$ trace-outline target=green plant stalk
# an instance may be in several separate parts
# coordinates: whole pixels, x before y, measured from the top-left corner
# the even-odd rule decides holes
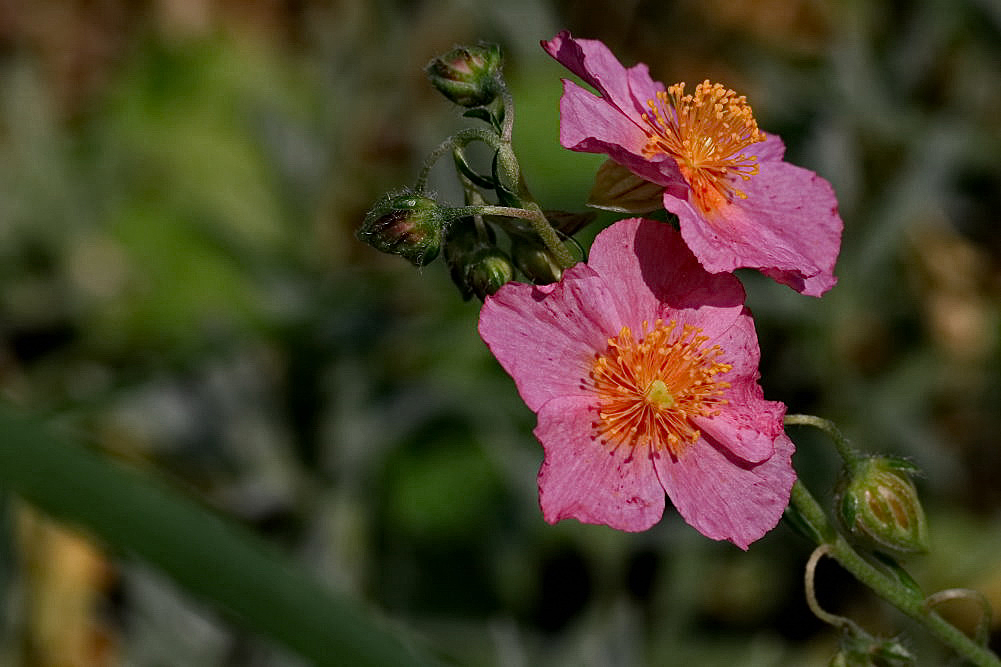
[[[441,157],[458,148],[460,149],[475,141],[481,141],[495,150],[499,150],[504,146],[510,145],[496,134],[481,128],[467,128],[446,139],[433,150],[426,158],[415,184],[415,190],[419,193],[426,193],[427,180],[433,167]]]
[[[474,215],[487,215],[518,218],[529,222],[536,233],[559,264],[561,268],[566,269],[572,267],[576,262],[572,254],[562,242],[557,232],[548,221],[540,208],[535,203],[529,203],[526,208],[509,207],[489,205],[464,207],[453,209],[450,214],[457,217],[464,217]]]
[[[427,158],[415,184],[415,191],[425,193],[428,178],[435,163],[445,154],[461,148],[475,141],[481,141],[503,155],[515,173],[508,174],[515,183],[518,191],[516,194],[523,208],[498,206],[486,206],[478,211],[473,211],[468,207],[453,210],[453,214],[465,216],[470,215],[494,215],[519,218],[528,221],[539,238],[562,269],[571,268],[576,262],[572,254],[562,242],[559,235],[546,218],[541,208],[528,194],[520,177],[520,170],[510,142],[513,119],[513,100],[505,90],[504,100],[505,116],[502,137],[480,128],[470,128],[457,133],[440,144]]]
[[[811,415],[799,414],[787,414],[784,419],[785,425],[808,425],[820,429],[829,435],[832,439],[839,454],[847,466],[852,467],[862,458],[832,421]]]
[[[978,667],[1001,667],[1001,660],[991,651],[973,640],[933,611],[929,609],[923,597],[879,570],[854,550],[844,537],[836,533],[817,501],[801,482],[797,481],[794,485],[790,501],[814,526],[830,546],[829,555],[857,579],[902,612],[923,625],[938,639]]]
[[[156,480],[52,434],[34,420],[0,409],[0,490],[14,492],[44,512],[94,536],[112,549],[134,556],[166,574],[177,586],[221,609],[244,626],[289,647],[315,665],[431,665],[436,663],[400,637],[405,635],[353,601],[333,593],[248,530],[221,517]]]

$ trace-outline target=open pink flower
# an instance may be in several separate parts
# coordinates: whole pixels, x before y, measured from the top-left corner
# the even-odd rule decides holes
[[[569,269],[560,283],[542,287],[510,282],[486,300],[480,315],[479,333],[505,370],[513,377],[522,397],[539,418],[535,433],[545,450],[538,480],[543,517],[552,524],[567,517],[629,531],[645,530],[661,519],[666,493],[685,520],[709,538],[729,540],[743,549],[776,525],[788,501],[795,474],[791,466],[793,445],[783,432],[784,404],[764,400],[758,381],[759,346],[740,282],[730,273],[706,273],[670,224],[636,218],[618,222],[595,238],[588,262]]]
[[[679,218],[682,236],[702,265],[713,274],[743,267],[754,268],[804,294],[818,297],[837,283],[833,274],[843,225],[831,185],[812,172],[783,161],[784,145],[776,135],[766,136],[758,128],[746,99],[721,85],[703,81],[688,95],[683,82],[669,87],[652,80],[644,63],[626,69],[602,42],[573,38],[566,30],[542,45],[549,54],[596,90],[598,96],[565,79],[561,105],[561,145],[574,151],[603,153],[644,180],[663,186],[663,206]]]

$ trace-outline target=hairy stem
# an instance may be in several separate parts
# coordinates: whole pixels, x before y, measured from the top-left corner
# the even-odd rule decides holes
[[[531,225],[533,230],[539,237],[563,270],[569,268],[576,263],[573,255],[563,243],[556,231],[548,221],[539,207],[535,203],[531,203],[525,208],[486,205],[484,206],[473,206],[453,209],[452,214],[461,217],[472,215],[488,215],[518,218],[528,221]]]
[[[811,415],[799,414],[787,414],[784,419],[785,425],[810,425],[823,431],[831,437],[841,457],[847,466],[852,466],[861,458],[859,454],[832,421]]]
[[[937,638],[977,667],[1001,667],[1001,660],[989,649],[973,640],[933,611],[930,605],[923,596],[877,568],[854,549],[843,536],[837,534],[824,514],[818,502],[801,482],[797,481],[793,488],[791,502],[810,522],[824,539],[819,545],[828,547],[819,555],[829,555],[860,581],[882,598],[910,617],[923,625]]]

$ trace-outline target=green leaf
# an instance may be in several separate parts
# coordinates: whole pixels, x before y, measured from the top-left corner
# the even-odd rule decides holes
[[[0,488],[14,492],[52,516],[84,530],[112,548],[131,555],[161,570],[184,590],[221,608],[242,625],[283,644],[317,665],[425,665],[436,664],[389,630],[385,622],[362,610],[358,604],[328,590],[243,527],[231,523],[152,478],[54,436],[34,420],[0,409]]]

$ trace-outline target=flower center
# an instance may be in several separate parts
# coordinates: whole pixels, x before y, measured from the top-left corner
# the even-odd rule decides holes
[[[623,327],[617,336],[609,338],[606,352],[595,355],[587,385],[598,396],[598,419],[592,424],[596,437],[616,451],[621,445],[633,448],[650,445],[653,451],[666,449],[675,458],[700,438],[700,432],[692,423],[692,417],[711,417],[719,414],[719,407],[728,401],[721,396],[730,383],[719,381],[717,376],[728,372],[733,366],[716,360],[723,352],[720,346],[703,347],[708,338],[699,328],[685,324],[678,333],[676,322],[664,323],[657,319],[652,330],[647,333],[648,323],[644,321],[642,336],[636,341],[629,327]]]
[[[642,115],[648,126],[645,130],[648,137],[643,153],[647,158],[661,154],[672,156],[692,190],[696,202],[705,213],[717,210],[737,197],[743,199],[747,195],[737,188],[736,178],[746,181],[758,173],[757,157],[742,151],[752,144],[765,140],[765,134],[759,130],[745,96],[737,96],[735,92],[718,83],[713,84],[706,80],[696,86],[694,94],[684,95],[685,82],[672,85],[647,102],[651,112]]]

